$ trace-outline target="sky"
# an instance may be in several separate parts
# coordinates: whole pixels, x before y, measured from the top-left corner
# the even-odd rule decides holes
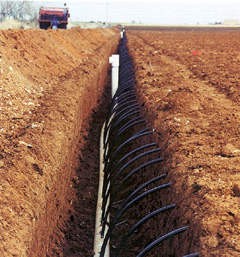
[[[46,6],[62,6],[65,1],[70,10],[72,21],[96,21],[119,22],[134,22],[148,24],[167,24],[171,25],[178,24],[207,24],[232,19],[240,20],[240,0],[203,0],[199,1],[189,0],[123,0],[122,1],[118,0],[78,0],[53,1],[50,0],[46,1],[37,1],[37,3]]]

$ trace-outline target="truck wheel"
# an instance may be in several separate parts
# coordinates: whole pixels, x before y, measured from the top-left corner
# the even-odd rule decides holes
[[[39,25],[40,29],[45,29],[45,30],[49,27],[49,23],[44,22],[40,22]]]
[[[67,28],[67,24],[63,23],[59,25],[59,28],[62,29],[66,29]]]

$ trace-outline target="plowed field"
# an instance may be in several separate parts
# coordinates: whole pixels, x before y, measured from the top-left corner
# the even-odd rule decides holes
[[[240,108],[239,104],[240,96],[240,32],[223,31],[173,32],[128,31],[129,49],[134,59],[136,72],[138,95],[145,108],[146,116],[159,135],[158,141],[165,154],[164,168],[174,182],[175,193],[173,197],[178,204],[176,219],[191,226],[193,238],[189,238],[186,247],[192,251],[200,251],[201,256],[240,256],[240,125]]]
[[[77,240],[81,243],[84,239],[85,249],[81,251],[84,257],[91,252],[92,247],[93,235],[85,238],[86,229],[90,235],[94,228],[94,222],[95,204],[93,195],[97,188],[97,180],[90,181],[93,171],[83,163],[90,158],[97,165],[94,155],[94,150],[85,150],[89,136],[98,138],[97,131],[87,132],[93,111],[98,106],[107,81],[108,57],[116,50],[118,42],[118,33],[114,30],[87,30],[73,29],[68,31],[10,30],[0,32],[0,170],[0,256],[33,256],[73,256],[76,249],[76,244],[70,242],[68,246],[62,246],[63,237],[66,242]],[[84,224],[84,229],[79,228],[73,239],[71,230],[64,237],[64,230],[68,227],[65,221],[69,218],[73,222]],[[81,173],[75,171],[78,165],[78,155],[80,155],[81,167]],[[91,217],[87,224],[81,208],[85,208],[87,216]],[[78,196],[81,201],[80,207],[73,204]],[[81,216],[81,221],[74,219]]]

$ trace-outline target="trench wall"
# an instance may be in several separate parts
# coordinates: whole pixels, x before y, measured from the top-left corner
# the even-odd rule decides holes
[[[1,223],[0,234],[0,250],[1,256],[53,256],[51,250],[54,244],[60,244],[66,220],[74,198],[72,175],[78,164],[79,147],[85,139],[84,126],[86,127],[92,114],[93,109],[97,107],[99,98],[102,94],[105,86],[108,73],[108,58],[117,48],[119,37],[119,33],[113,29],[102,29],[90,30],[73,29],[65,31],[11,30],[0,32],[1,78],[1,130],[0,137],[1,141],[0,152],[1,165],[0,170],[1,175],[0,218]]]

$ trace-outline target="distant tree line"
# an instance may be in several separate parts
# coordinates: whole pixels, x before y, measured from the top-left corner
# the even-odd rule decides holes
[[[33,2],[27,1],[0,1],[0,20],[2,21],[8,18],[10,18],[21,21],[35,21],[37,18],[37,12],[32,3]]]

